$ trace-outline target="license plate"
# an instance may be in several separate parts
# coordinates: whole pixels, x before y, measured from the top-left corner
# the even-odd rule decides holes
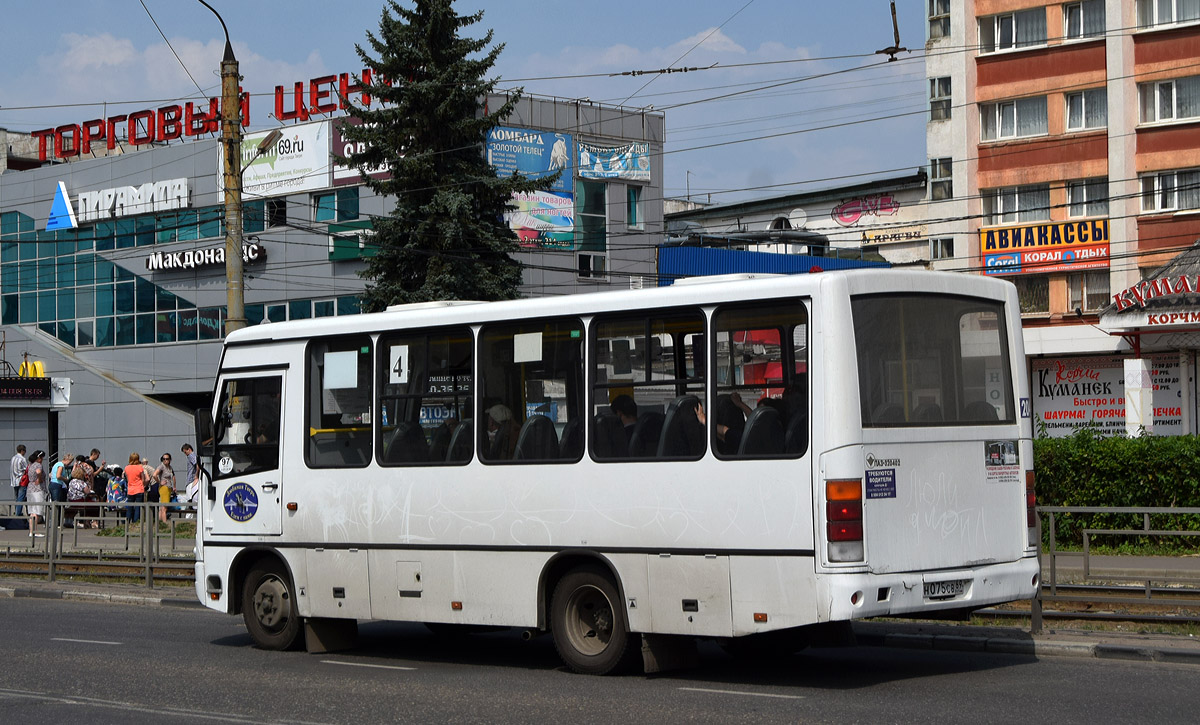
[[[924,597],[928,599],[949,599],[962,596],[965,592],[968,580],[952,580],[948,581],[925,582],[923,587],[924,593]]]

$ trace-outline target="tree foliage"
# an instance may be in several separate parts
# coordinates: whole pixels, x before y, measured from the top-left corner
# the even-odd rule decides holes
[[[490,30],[481,38],[462,37],[460,33],[483,18],[483,11],[460,17],[453,8],[453,0],[415,0],[410,9],[390,0],[382,11],[378,32],[367,32],[368,50],[356,45],[357,54],[373,75],[366,87],[373,99],[370,108],[355,104],[348,113],[363,125],[346,125],[342,134],[351,141],[365,142],[365,149],[346,158],[375,193],[396,199],[391,215],[375,220],[372,243],[377,249],[360,274],[369,280],[364,293],[364,309],[374,312],[392,304],[448,299],[515,299],[521,280],[521,264],[510,256],[517,250],[517,237],[502,219],[513,193],[546,189],[554,178],[531,181],[515,175],[501,179],[487,161],[483,148],[487,132],[511,112],[521,93],[509,95],[507,102],[491,110],[480,106],[497,81],[485,78],[504,46],[491,46],[493,34]],[[370,169],[388,168],[390,179],[372,179],[367,174]]]
[[[1070,437],[1034,439],[1034,455],[1038,505],[1047,506],[1090,507],[1200,507],[1200,439],[1195,436],[1103,436],[1094,429],[1083,428]],[[1141,516],[1134,514],[1056,514],[1056,536],[1059,543],[1081,544],[1083,529],[1141,529],[1144,523]],[[1192,531],[1200,530],[1200,515],[1154,514],[1151,518],[1152,528]],[[1167,548],[1195,549],[1196,539],[1170,538],[1160,542]],[[1131,536],[1102,537],[1103,543],[1117,545],[1135,541]]]

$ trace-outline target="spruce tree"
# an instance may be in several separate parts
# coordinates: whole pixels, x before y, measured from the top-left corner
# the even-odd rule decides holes
[[[349,140],[367,143],[364,151],[348,156],[348,163],[362,171],[386,167],[392,176],[383,180],[366,177],[366,184],[378,194],[396,199],[391,216],[374,220],[372,243],[377,249],[360,274],[369,280],[362,299],[365,311],[378,311],[391,304],[450,299],[510,299],[518,296],[522,265],[511,256],[517,249],[517,237],[502,218],[514,192],[547,189],[554,177],[532,181],[515,175],[502,179],[488,163],[484,152],[485,134],[511,112],[520,92],[494,110],[480,105],[498,80],[485,78],[504,46],[491,46],[492,30],[480,39],[459,36],[462,31],[482,19],[483,11],[460,17],[453,8],[453,0],[415,0],[411,9],[389,0],[382,12],[378,33],[366,32],[371,53],[356,44],[359,59],[372,71],[370,108],[353,105],[348,113],[364,122],[361,126],[345,125],[343,135]]]

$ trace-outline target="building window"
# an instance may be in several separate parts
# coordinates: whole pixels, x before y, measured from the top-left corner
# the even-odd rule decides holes
[[[333,192],[313,194],[314,220],[319,222],[346,221],[357,219],[359,215],[359,186],[339,189]]]
[[[930,88],[930,120],[944,120],[952,117],[951,81],[951,77],[929,78]]]
[[[986,53],[1045,45],[1047,40],[1045,7],[1040,7],[1029,10],[979,18],[979,29],[980,53]]]
[[[1072,274],[1068,276],[1068,284],[1070,296],[1070,312],[1078,309],[1085,312],[1093,312],[1101,310],[1109,301],[1109,270],[1099,270]]]
[[[1066,127],[1068,131],[1105,128],[1107,124],[1107,92],[1105,87],[1067,94],[1066,99],[1067,120]]]
[[[950,0],[928,0],[929,14],[929,38],[933,39],[949,37],[951,33],[950,26]]]
[[[933,201],[952,198],[953,194],[952,179],[952,158],[947,158],[930,159],[930,196]]]
[[[980,105],[981,121],[981,141],[989,141],[1043,135],[1048,133],[1047,105],[1046,97],[1042,96]]]
[[[1049,312],[1049,277],[1045,275],[1023,275],[1010,278],[1017,289],[1020,310],[1022,314],[1043,314]]]
[[[286,217],[286,198],[272,198],[271,199],[259,200],[246,202],[243,206],[243,232],[248,233],[262,232],[271,227],[285,226],[287,222]]]
[[[1104,0],[1085,0],[1081,2],[1069,3],[1063,6],[1064,22],[1064,34],[1067,39],[1079,39],[1103,36],[1105,31],[1105,11]]]
[[[577,271],[579,279],[585,279],[597,281],[607,280],[608,274],[607,255],[602,253],[581,252],[577,254]]]
[[[603,182],[576,180],[576,200],[575,237],[576,249],[593,252],[604,252],[608,249],[606,245],[607,229],[607,213],[606,184]]]
[[[1068,196],[1068,213],[1070,217],[1104,216],[1108,214],[1108,195],[1106,178],[1096,178],[1069,182],[1067,186]]]
[[[953,238],[939,238],[930,240],[930,260],[942,260],[954,258],[954,247]]]
[[[1188,169],[1190,170],[1170,171],[1143,175],[1140,180],[1141,186],[1142,212],[1149,212],[1200,209],[1200,169]]]
[[[1139,28],[1145,28],[1163,25],[1192,22],[1200,20],[1200,0],[1137,0],[1136,6],[1137,14],[1137,24]]]
[[[1141,123],[1151,123],[1174,120],[1200,118],[1200,76],[1190,77],[1157,82],[1138,84],[1139,100],[1139,117]]]
[[[634,185],[627,185],[627,197],[626,214],[627,226],[631,229],[644,229],[643,209],[642,198],[643,187]]]
[[[1044,221],[1050,218],[1049,209],[1050,201],[1049,184],[1037,184],[1019,187],[1007,187],[981,191],[985,221],[990,225]]]

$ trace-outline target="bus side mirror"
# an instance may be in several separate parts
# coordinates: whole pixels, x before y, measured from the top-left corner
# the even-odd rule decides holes
[[[211,458],[215,452],[213,423],[211,413],[208,409],[197,409],[194,413],[194,423],[197,443],[196,451],[199,457]]]

